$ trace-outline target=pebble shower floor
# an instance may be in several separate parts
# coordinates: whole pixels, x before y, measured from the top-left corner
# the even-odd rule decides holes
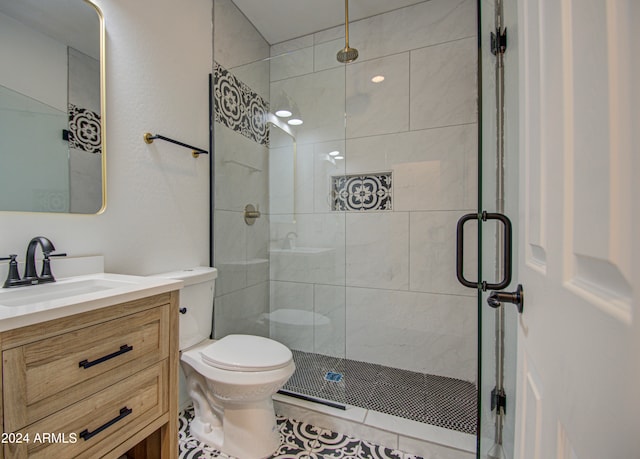
[[[423,459],[417,456],[379,446],[328,430],[319,428],[307,423],[297,421],[278,416],[277,423],[281,441],[278,450],[268,459],[415,459]],[[242,459],[240,458],[233,458],[193,438],[190,433],[189,425],[194,415],[193,408],[191,406],[179,414],[179,459]]]
[[[283,388],[286,391],[372,410],[473,435],[476,435],[477,411],[477,392],[475,384],[457,379],[415,372],[364,362],[293,350],[296,371]],[[341,378],[331,378],[339,374]]]

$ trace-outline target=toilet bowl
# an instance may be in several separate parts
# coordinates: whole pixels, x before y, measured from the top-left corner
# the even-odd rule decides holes
[[[212,323],[214,283],[217,276],[216,268],[195,268],[190,270],[162,274],[156,276],[183,280],[185,286],[180,293],[180,334],[181,364],[185,378],[183,385],[194,405],[194,418],[190,424],[190,431],[193,437],[228,455],[243,459],[260,459],[270,456],[277,450],[280,441],[271,397],[286,383],[295,370],[292,353],[287,347],[273,340],[258,336],[234,334],[215,340],[208,339],[210,328],[202,325]]]

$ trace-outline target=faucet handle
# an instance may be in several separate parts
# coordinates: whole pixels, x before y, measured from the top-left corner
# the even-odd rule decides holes
[[[7,278],[2,288],[8,288],[16,285],[21,279],[18,271],[17,254],[12,254],[7,257],[1,257],[0,260],[10,260],[8,273]]]
[[[48,251],[43,251],[43,262],[42,269],[40,277],[42,279],[47,279],[51,281],[55,280],[52,274],[50,264],[50,257],[63,257],[68,255],[65,253],[53,254]]]

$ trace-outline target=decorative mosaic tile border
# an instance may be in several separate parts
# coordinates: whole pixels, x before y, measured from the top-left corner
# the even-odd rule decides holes
[[[90,110],[75,106],[74,104],[68,103],[69,123],[69,130],[67,135],[67,139],[69,143],[69,148],[82,150],[92,153],[102,153],[101,119],[100,115]]]
[[[333,176],[331,189],[332,200],[331,207],[333,211],[362,211],[385,210],[392,210],[392,172],[385,172],[385,173],[366,175],[353,175]]]
[[[262,145],[269,146],[269,131],[267,125],[267,114],[269,110],[269,103],[255,92],[247,85],[218,63],[214,61],[214,111],[215,121]]]
[[[312,459],[330,458],[339,459],[421,459],[420,457],[399,451],[386,448],[377,445],[328,430],[319,428],[310,424],[277,416],[277,424],[281,440],[279,449],[267,459]],[[179,459],[235,459],[193,438],[190,434],[189,425],[193,417],[193,408],[189,407],[179,414]]]

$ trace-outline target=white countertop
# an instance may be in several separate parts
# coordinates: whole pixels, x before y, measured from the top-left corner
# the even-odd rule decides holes
[[[183,281],[154,277],[149,277],[104,273],[91,274],[59,279],[53,283],[6,289],[0,289],[0,332],[47,321],[118,304],[183,288]]]

